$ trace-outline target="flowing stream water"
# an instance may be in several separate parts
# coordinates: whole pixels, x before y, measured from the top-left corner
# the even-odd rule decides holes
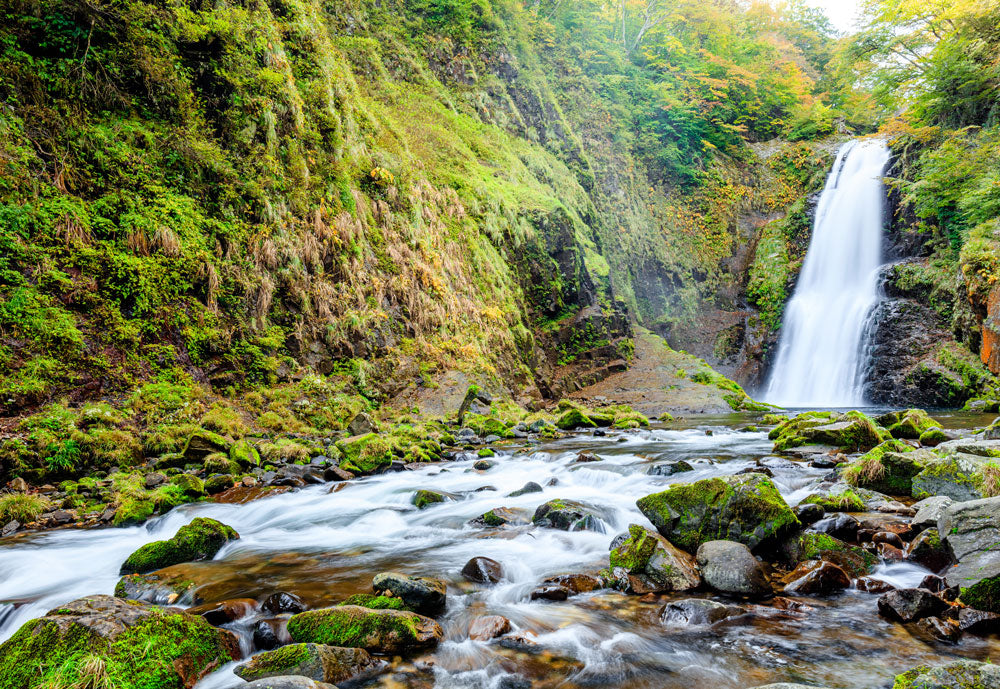
[[[813,233],[804,265],[793,296],[786,307],[777,355],[769,382],[763,398],[770,403],[793,408],[813,406],[855,407],[864,405],[863,379],[865,368],[865,349],[863,340],[869,315],[879,300],[878,269],[882,263],[882,232],[885,197],[882,177],[891,153],[882,141],[850,142],[840,150],[817,207]]]
[[[584,434],[535,446],[504,448],[490,471],[474,470],[474,458],[336,484],[319,485],[239,505],[204,503],[179,508],[138,528],[52,531],[0,541],[0,639],[8,638],[23,622],[82,595],[113,592],[121,562],[141,544],[168,537],[196,516],[210,516],[233,526],[243,536],[209,561],[171,567],[199,585],[198,594],[207,603],[239,597],[263,598],[279,590],[297,594],[312,608],[332,605],[353,594],[370,592],[372,576],[385,570],[440,577],[448,583],[448,607],[440,619],[446,638],[434,652],[395,664],[389,673],[369,681],[372,687],[513,689],[527,684],[510,681],[512,677],[527,678],[533,687],[671,689],[702,687],[741,689],[775,681],[805,681],[838,689],[868,689],[890,685],[893,675],[918,664],[958,655],[982,659],[1000,650],[996,641],[966,635],[957,646],[941,646],[877,616],[876,596],[851,590],[829,597],[800,597],[801,611],[762,606],[755,614],[722,628],[685,630],[661,624],[658,613],[665,601],[693,596],[680,593],[651,602],[607,590],[580,595],[563,602],[530,601],[530,592],[551,575],[597,571],[606,566],[611,539],[632,523],[649,526],[634,500],[673,483],[729,474],[763,463],[787,500],[795,505],[827,472],[801,462],[772,456],[765,433],[735,431],[736,418],[694,421],[692,427],[611,433],[606,437]],[[594,505],[602,516],[603,532],[566,532],[530,526],[489,530],[468,525],[470,519],[498,506],[523,509],[529,516],[538,505],[557,497]],[[483,614],[503,615],[538,644],[530,650],[468,640],[469,622]],[[493,586],[469,584],[459,571],[473,556],[491,557],[504,565],[504,580]],[[874,575],[900,586],[915,586],[928,572],[913,564],[881,565]],[[414,491],[424,488],[451,493],[456,499],[418,511],[410,502]],[[203,679],[198,689],[229,689],[243,685],[228,666]],[[647,473],[652,466],[681,459],[689,461],[695,470],[665,478]],[[247,632],[257,613],[229,625],[249,647]],[[504,497],[529,481],[545,486],[543,493]],[[577,463],[581,450],[598,454],[599,462]]]

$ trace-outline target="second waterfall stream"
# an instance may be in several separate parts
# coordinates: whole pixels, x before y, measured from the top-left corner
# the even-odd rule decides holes
[[[882,177],[891,154],[882,141],[850,142],[840,150],[817,207],[812,237],[803,269],[793,296],[786,307],[778,350],[764,398],[767,402],[787,407],[826,406],[835,408],[864,405],[863,377],[866,364],[863,341],[868,317],[879,298],[877,272],[882,262],[882,236],[885,196]]]

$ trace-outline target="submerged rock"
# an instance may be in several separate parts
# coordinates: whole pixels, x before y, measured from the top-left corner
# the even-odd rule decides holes
[[[446,604],[446,584],[438,579],[419,577],[391,572],[378,574],[373,578],[372,587],[376,595],[390,595],[401,600],[407,608],[423,615],[434,615],[443,611]]]
[[[196,605],[201,603],[201,599],[195,592],[196,584],[185,576],[172,574],[165,572],[152,572],[154,573],[125,575],[116,585],[114,593],[116,597],[124,599],[133,600],[159,605]]]
[[[704,580],[708,586],[719,592],[756,597],[771,595],[772,589],[762,565],[744,544],[731,541],[712,541],[701,544],[697,552],[697,562]]]
[[[332,684],[345,682],[372,675],[382,667],[383,663],[375,660],[362,648],[346,648],[307,643],[286,645],[278,649],[261,653],[250,660],[246,665],[236,668],[235,674],[246,681],[285,676],[300,676],[313,680]]]
[[[705,542],[722,539],[740,542],[753,549],[764,544],[773,544],[800,528],[800,523],[771,480],[759,473],[708,479],[689,484],[675,486],[663,492],[650,495],[637,501],[638,507],[664,537],[677,546],[690,553],[694,552]]]
[[[146,573],[179,563],[211,559],[228,542],[239,539],[239,534],[232,528],[213,519],[205,518],[195,518],[191,523],[181,528],[172,539],[150,543],[138,549],[121,565],[120,574],[139,574]]]
[[[685,599],[669,603],[660,610],[660,620],[662,624],[670,626],[700,626],[711,625],[726,619],[747,614],[747,609],[736,605],[729,605],[707,599]]]
[[[108,676],[115,678],[122,689],[154,686],[150,682],[155,679],[157,689],[184,689],[190,686],[190,678],[197,678],[215,667],[241,657],[236,636],[212,626],[203,619],[175,610],[166,610],[147,604],[101,595],[82,598],[50,611],[46,616],[26,622],[9,640],[0,645],[0,670],[4,687],[35,687],[65,677],[83,676],[83,665],[96,659],[103,664]],[[141,662],[137,662],[136,653],[142,648]]]
[[[433,647],[443,638],[443,629],[433,620],[411,612],[392,610],[373,610],[357,606],[344,605],[337,607],[308,611],[295,615],[289,620],[287,628],[293,640],[304,643],[312,643],[355,648],[363,648],[371,653],[388,654],[408,653]]]

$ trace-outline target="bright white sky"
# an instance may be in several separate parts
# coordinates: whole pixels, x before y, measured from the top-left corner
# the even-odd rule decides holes
[[[859,4],[858,0],[810,0],[809,4],[825,11],[827,15],[838,30],[845,33],[849,33],[855,30],[855,21],[857,17],[858,8]]]

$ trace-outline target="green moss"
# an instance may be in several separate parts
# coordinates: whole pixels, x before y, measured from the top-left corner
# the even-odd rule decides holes
[[[873,570],[880,561],[877,557],[862,548],[850,545],[836,538],[826,534],[814,533],[806,533],[799,538],[797,556],[799,561],[817,560],[818,559],[831,561],[845,569],[853,577],[862,576]]]
[[[815,494],[807,497],[801,502],[805,504],[816,504],[822,507],[827,511],[840,512],[862,512],[866,510],[864,501],[854,491],[848,490],[839,493],[823,495]]]
[[[445,502],[446,498],[443,494],[434,491],[426,490],[418,490],[414,495],[411,503],[421,510],[433,504]]]
[[[560,415],[555,424],[559,429],[566,430],[572,430],[583,427],[587,427],[592,428],[598,425],[582,411],[576,408],[569,408]]]
[[[266,652],[254,657],[248,672],[241,672],[241,677],[248,682],[258,678],[285,675],[289,673],[283,671],[294,669],[304,664],[314,657],[314,651],[306,644],[291,644]]]
[[[196,518],[189,524],[181,528],[175,536],[169,540],[154,542],[141,547],[130,556],[121,567],[121,574],[149,572],[179,563],[208,559],[212,557],[228,542],[240,538],[234,529],[215,520],[204,518]]]
[[[261,462],[259,451],[245,439],[238,441],[231,446],[229,453],[229,458],[240,466],[245,468],[256,467],[260,466]]]
[[[477,456],[481,458],[491,458],[496,456],[494,451],[490,448],[482,448],[477,452]]]
[[[960,599],[964,604],[977,609],[989,612],[1000,613],[1000,576],[985,578],[971,586],[961,588]]]
[[[289,619],[287,629],[294,641],[316,643],[349,648],[363,648],[375,652],[394,652],[405,649],[426,647],[430,643],[436,643],[436,639],[428,640],[422,630],[437,628],[436,624],[412,612],[385,609],[377,610],[347,605],[338,607],[300,613]]]
[[[171,479],[171,483],[179,488],[184,495],[189,498],[198,498],[205,496],[205,486],[203,481],[197,476],[190,474],[179,474]]]
[[[343,455],[339,467],[357,474],[368,474],[383,466],[390,464],[392,460],[392,453],[390,445],[377,434],[371,433],[369,434],[346,439],[337,443],[337,447]]]
[[[379,596],[371,594],[356,594],[337,605],[340,606],[358,606],[370,609],[380,609],[407,610],[403,600],[397,597]]]
[[[616,548],[611,550],[609,556],[609,565],[611,570],[621,567],[634,574],[643,571],[654,554],[659,543],[642,527],[634,524],[629,526],[629,538]]]
[[[889,440],[880,444],[850,464],[843,472],[843,479],[851,485],[897,496],[909,496],[912,491],[912,480],[923,468],[923,463],[906,456],[914,449],[900,440]]]

